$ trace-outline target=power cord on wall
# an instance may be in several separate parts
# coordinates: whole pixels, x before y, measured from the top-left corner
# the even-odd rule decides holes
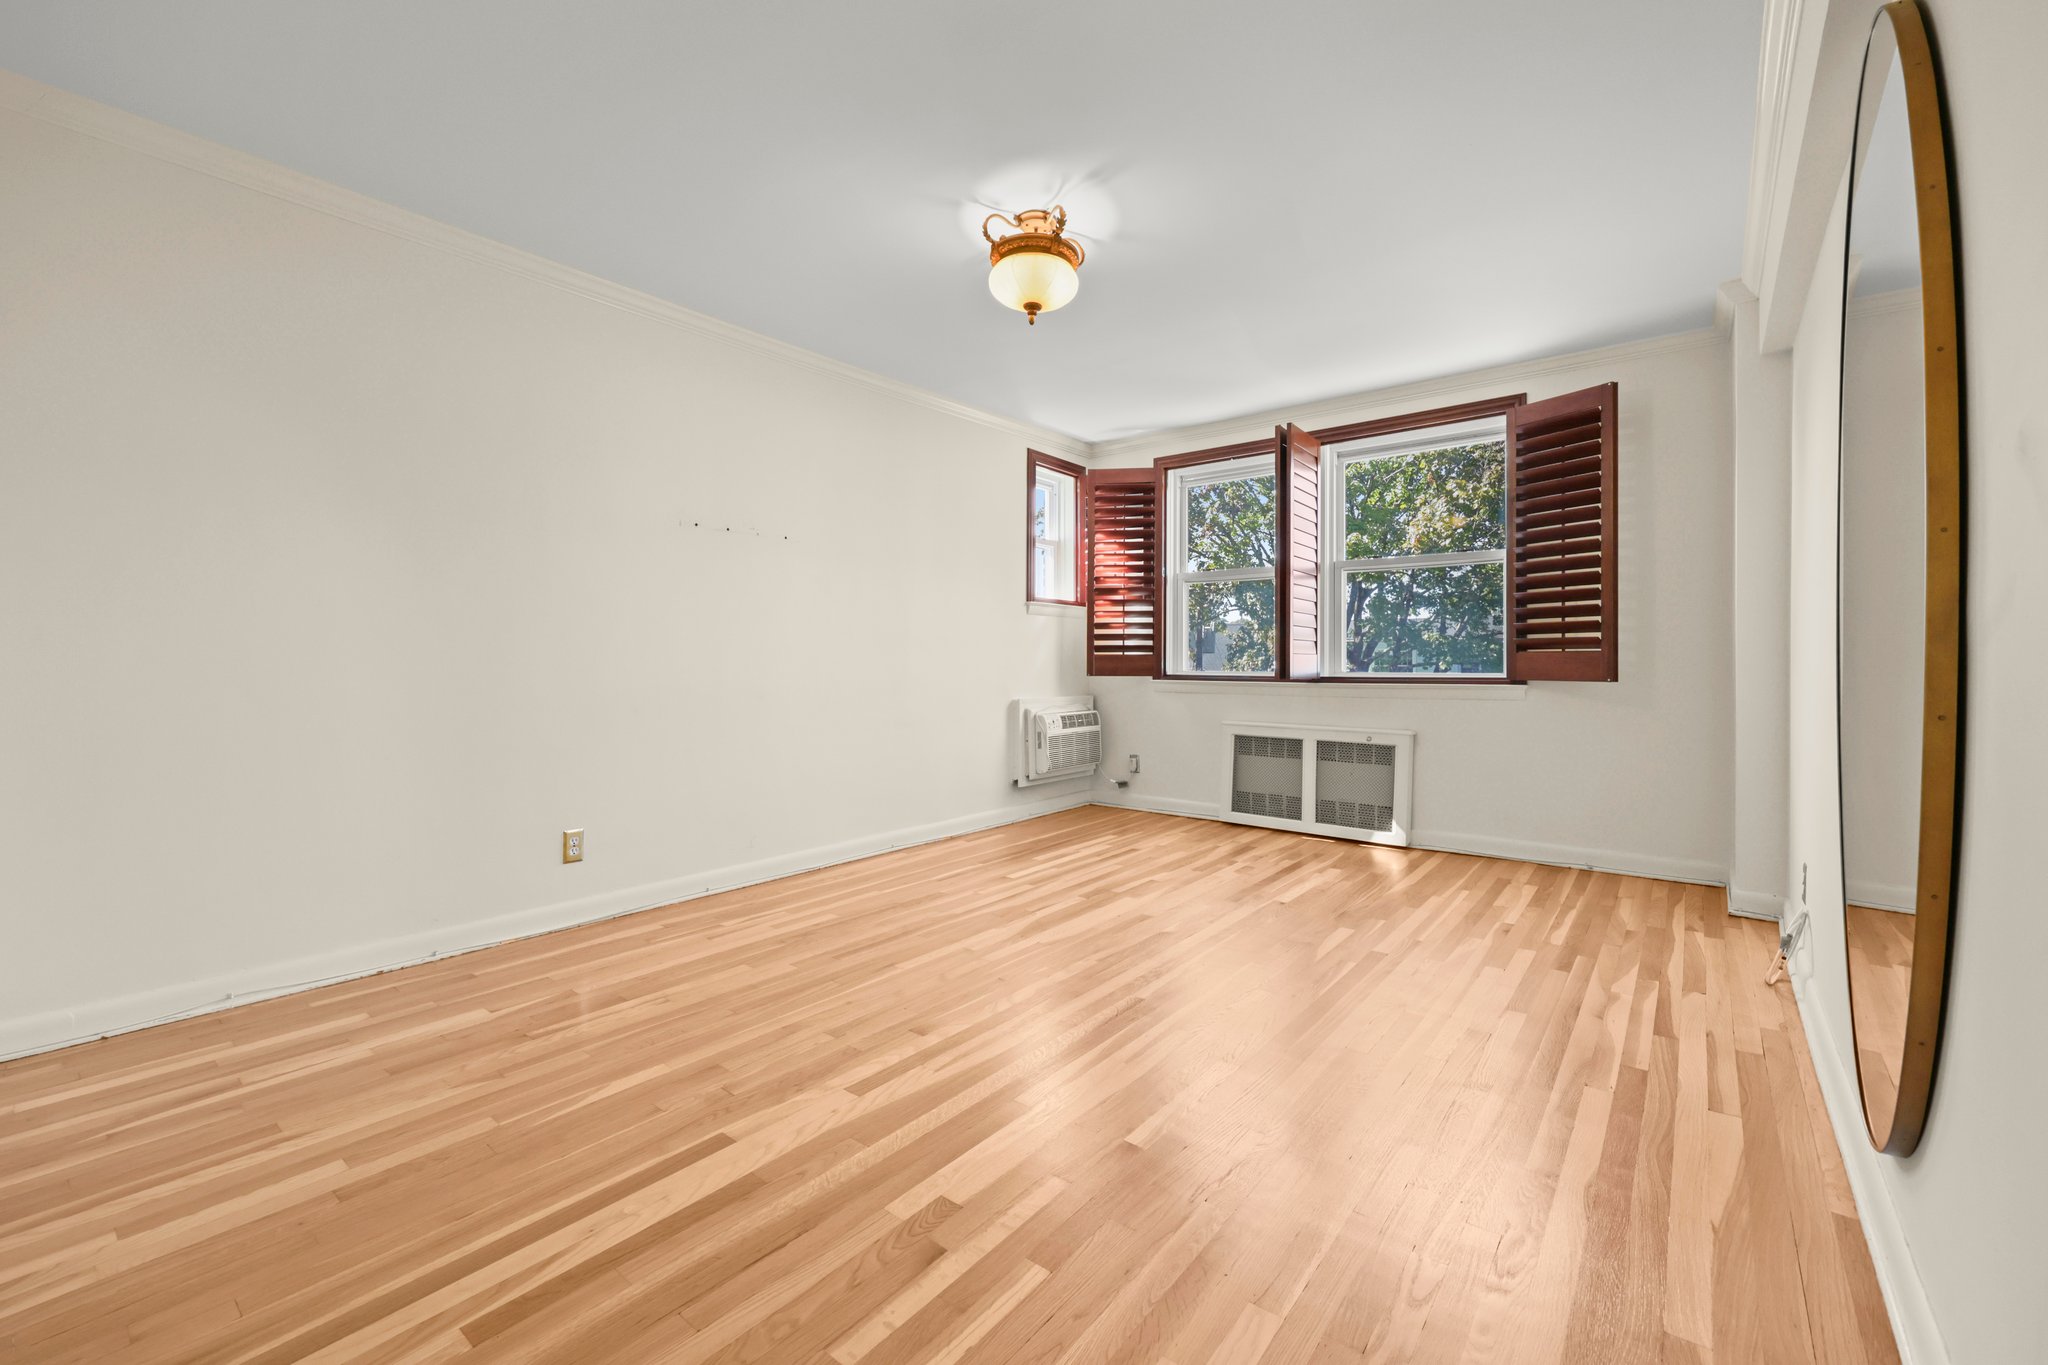
[[[1808,915],[1802,911],[1789,926],[1781,929],[1779,949],[1772,966],[1765,979],[1766,985],[1775,985],[1789,968],[1789,955],[1796,947],[1806,928]]]

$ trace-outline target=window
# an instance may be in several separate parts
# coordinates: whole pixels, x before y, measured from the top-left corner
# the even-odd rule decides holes
[[[1270,676],[1275,672],[1276,609],[1277,489],[1273,456],[1269,453],[1175,468],[1167,474],[1168,525],[1171,539],[1168,557],[1168,673]]]
[[[1092,674],[1346,682],[1454,681],[1479,683],[1613,680],[1618,677],[1618,387],[1610,383],[1532,403],[1517,395],[1311,432],[1283,424],[1272,439],[1163,458],[1148,468],[1096,469],[1074,485],[1085,502],[1088,671]]]
[[[1505,677],[1506,563],[1506,429],[1504,416],[1389,433],[1324,448],[1324,544],[1331,549],[1323,573],[1323,671],[1331,676],[1409,677],[1450,674]]]
[[[1078,465],[1036,452],[1027,452],[1026,563],[1026,601],[1079,605],[1081,599],[1079,570],[1081,482],[1084,471]]]
[[[1047,469],[1039,469],[1032,493],[1033,542],[1032,597],[1043,600],[1071,600],[1073,595],[1071,516],[1073,482],[1071,478]]]

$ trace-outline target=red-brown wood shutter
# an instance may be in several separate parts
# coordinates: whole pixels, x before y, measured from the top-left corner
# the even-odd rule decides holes
[[[1302,428],[1289,424],[1276,428],[1276,467],[1278,475],[1278,560],[1276,575],[1277,676],[1284,679],[1317,679],[1321,674],[1319,577],[1321,564],[1320,444]]]
[[[1160,570],[1161,479],[1153,468],[1092,470],[1086,477],[1087,591],[1086,595],[1087,671],[1090,675],[1156,675],[1161,651]]]
[[[1617,509],[1616,385],[1611,383],[1510,409],[1507,415],[1507,490],[1510,533],[1508,675],[1513,680],[1612,681],[1618,677],[1617,618]]]

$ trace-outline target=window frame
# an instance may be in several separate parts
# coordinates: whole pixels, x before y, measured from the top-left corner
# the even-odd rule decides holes
[[[1077,463],[1032,450],[1027,450],[1024,510],[1024,581],[1026,605],[1036,603],[1077,607],[1085,606],[1086,590],[1083,550],[1084,531],[1082,509],[1087,469]],[[1035,500],[1042,473],[1064,476],[1069,482],[1068,504],[1060,519],[1065,536],[1069,596],[1040,595],[1037,589],[1037,552],[1042,542],[1036,530]]]
[[[1191,584],[1267,581],[1274,585],[1277,612],[1280,566],[1277,562],[1263,568],[1187,571],[1187,531],[1184,503],[1186,491],[1193,487],[1250,478],[1275,477],[1276,551],[1278,507],[1277,468],[1271,446],[1260,442],[1245,454],[1239,446],[1200,454],[1203,458],[1175,457],[1161,463],[1165,553],[1162,557],[1163,590],[1161,595],[1166,617],[1160,677],[1180,679],[1268,680],[1277,678],[1277,641],[1275,669],[1252,672],[1206,672],[1174,667],[1187,659],[1186,588]]]
[[[1093,470],[1081,483],[1082,599],[1089,675],[1222,682],[1319,682],[1371,686],[1522,686],[1532,682],[1618,681],[1620,674],[1619,481],[1622,459],[1617,382],[1610,381],[1537,401],[1516,394],[1306,431],[1291,423],[1279,426],[1273,438],[1154,459],[1150,468],[1115,466]],[[1323,453],[1327,447],[1368,437],[1496,416],[1506,418],[1504,673],[1326,673],[1325,604],[1336,602],[1324,562],[1324,520],[1343,499],[1324,496]],[[1170,550],[1185,563],[1184,519],[1174,517],[1166,479],[1177,468],[1253,456],[1270,460],[1277,498],[1275,585],[1276,669],[1252,673],[1178,671],[1168,668],[1168,633],[1179,632],[1173,648],[1185,650],[1185,592],[1169,593]],[[1315,586],[1316,636],[1312,655],[1305,632],[1287,630],[1288,606],[1306,610],[1309,582]],[[1312,489],[1320,505],[1313,537],[1288,520]],[[1430,559],[1403,555],[1385,567],[1427,567]],[[1562,556],[1578,561],[1566,570],[1544,563]],[[1484,561],[1492,552],[1456,552]],[[1299,566],[1316,557],[1313,574]]]
[[[1393,427],[1339,441],[1324,441],[1321,464],[1322,540],[1326,552],[1318,567],[1321,656],[1321,680],[1349,682],[1507,682],[1511,582],[1506,478],[1507,413],[1500,413]],[[1342,610],[1350,577],[1353,573],[1384,572],[1482,564],[1501,564],[1501,666],[1498,672],[1358,672],[1347,669]],[[1348,513],[1344,493],[1346,471],[1350,465],[1496,439],[1503,448],[1501,545],[1497,549],[1430,553],[1353,559],[1338,557],[1348,538]]]

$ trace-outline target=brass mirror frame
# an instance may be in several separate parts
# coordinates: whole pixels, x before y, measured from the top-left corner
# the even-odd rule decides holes
[[[1858,95],[1856,138],[1844,234],[1843,375],[1846,406],[1849,243],[1853,238],[1856,167],[1877,106],[1889,68],[1872,72],[1871,61],[1882,27],[1889,24],[1903,80],[1915,194],[1921,272],[1926,428],[1926,601],[1921,774],[1913,952],[1897,1098],[1887,1132],[1877,1132],[1864,1099],[1865,1126],[1876,1150],[1903,1157],[1915,1149],[1925,1128],[1943,1020],[1955,889],[1955,849],[1960,833],[1964,534],[1964,457],[1958,286],[1945,113],[1938,67],[1919,0],[1893,0],[1874,17]],[[1841,598],[1844,531],[1837,506],[1837,720],[1839,793],[1842,702]],[[1854,1043],[1854,980],[1844,953],[1844,972],[1850,977],[1851,1024],[1860,1100],[1865,1086],[1860,1047]],[[1846,464],[1838,448],[1838,481]],[[1843,886],[1847,886],[1846,852],[1843,848]]]

